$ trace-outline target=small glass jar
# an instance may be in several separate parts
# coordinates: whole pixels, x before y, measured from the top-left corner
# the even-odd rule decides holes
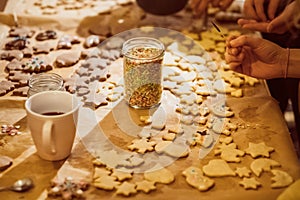
[[[123,60],[123,72],[124,84],[125,96],[124,98],[130,107],[141,109],[151,108],[155,106],[159,105],[161,99],[162,93],[162,65],[164,54],[165,49],[163,44],[158,40],[154,38],[144,37],[138,37],[127,40],[125,43],[124,41],[122,48]]]
[[[34,94],[44,91],[54,91],[52,90],[64,91],[63,79],[60,75],[53,73],[42,73],[38,74],[32,75],[29,81],[29,89],[27,95],[29,97],[33,95]]]

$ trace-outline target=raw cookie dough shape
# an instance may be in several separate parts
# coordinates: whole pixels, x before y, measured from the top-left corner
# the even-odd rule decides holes
[[[257,177],[259,177],[263,171],[270,171],[272,167],[278,167],[281,165],[276,161],[271,159],[265,158],[260,158],[256,159],[250,164],[250,168]]]
[[[135,183],[136,185],[136,190],[139,191],[143,191],[144,193],[148,193],[153,190],[156,190],[155,182],[151,181],[143,180]]]
[[[161,130],[165,128],[166,122],[166,118],[167,118],[165,110],[161,107],[159,107],[153,115],[152,117],[152,121],[151,128],[158,130]]]
[[[158,142],[155,147],[155,151],[160,154],[163,153],[164,153],[167,155],[178,158],[183,157],[184,157],[188,156],[189,152],[189,149],[187,145],[175,143],[171,141],[160,141],[162,142]]]
[[[126,181],[124,182],[119,186],[117,188],[116,194],[120,195],[129,196],[129,195],[137,193],[136,186],[136,184],[134,184],[130,183]]]
[[[257,181],[254,177],[250,178],[243,178],[243,180],[238,183],[241,185],[246,189],[257,189],[260,185],[261,187],[261,183]]]
[[[118,181],[122,181],[126,179],[131,179],[133,177],[132,172],[129,172],[121,170],[114,168],[113,170],[113,174],[112,172],[111,176],[116,177]]]
[[[142,139],[137,139],[133,140],[131,145],[128,146],[128,149],[133,151],[135,150],[139,153],[143,154],[147,151],[152,151],[154,149],[154,145],[157,143],[154,141],[149,141],[149,139],[145,138],[140,138]]]
[[[101,164],[105,166],[110,169],[111,169],[115,168],[126,160],[130,158],[132,156],[129,154],[124,154],[118,153],[118,152],[114,150],[112,150],[103,152],[102,153],[96,160],[98,164]]]
[[[208,164],[204,166],[203,165],[203,170],[204,174],[210,177],[215,177],[232,176],[236,176],[236,174],[224,160],[220,159],[212,159],[214,160],[210,160]]]
[[[172,183],[175,179],[175,177],[172,172],[167,169],[162,167],[160,168],[156,166],[153,168],[156,170],[146,171],[144,174],[144,178],[149,181],[155,182],[156,183],[160,183],[167,184]]]
[[[103,165],[99,163],[98,164],[96,159],[94,162],[95,167],[94,168],[93,179],[96,180],[99,178],[101,178],[103,176],[107,176],[111,174],[111,171],[104,167],[100,167],[98,166],[101,165],[99,166]]]
[[[229,107],[225,105],[225,102],[221,101],[223,102],[218,102],[211,106],[210,107],[210,111],[215,115],[221,117],[232,117],[234,114],[235,113],[231,111]]]
[[[270,179],[274,182],[271,184],[271,188],[279,188],[286,187],[293,183],[293,179],[287,172],[280,170],[275,169],[271,170],[271,172],[274,176]]]
[[[270,157],[270,153],[274,151],[274,148],[272,147],[267,146],[264,142],[259,143],[255,144],[256,143],[249,142],[249,145],[247,149],[245,149],[246,154],[250,154],[253,158],[256,158],[260,156],[265,157]]]
[[[249,178],[251,173],[251,169],[250,171],[247,167],[237,167],[235,171],[237,175],[241,178],[244,177],[248,177]]]
[[[186,178],[187,183],[200,191],[206,191],[210,189],[210,188],[214,186],[214,180],[204,176],[202,170],[199,168],[191,166],[183,171],[182,173]]]
[[[245,152],[238,149],[237,150],[237,145],[235,143],[231,143],[227,145],[223,143],[220,145],[219,145],[215,151],[215,155],[220,155],[222,159],[228,162],[241,162],[241,159],[237,157],[239,156],[244,156],[245,154]]]
[[[106,176],[103,176],[97,179],[93,182],[93,185],[97,188],[107,190],[112,190],[116,188],[120,185],[120,182],[116,181],[116,177],[110,176],[104,175]]]

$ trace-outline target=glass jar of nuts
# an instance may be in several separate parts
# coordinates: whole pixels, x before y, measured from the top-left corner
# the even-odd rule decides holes
[[[164,54],[165,49],[163,44],[158,40],[154,38],[146,37],[137,37],[128,40],[123,43],[122,52],[124,61],[123,66],[124,87],[125,91],[125,100],[130,107],[141,109],[145,109],[154,107],[160,104],[162,93],[162,65]]]

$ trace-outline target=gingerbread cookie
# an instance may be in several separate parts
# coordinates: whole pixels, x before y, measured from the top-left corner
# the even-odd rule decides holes
[[[64,85],[67,91],[73,94],[81,87],[88,87],[89,79],[88,77],[81,77],[77,74],[73,74],[71,77],[67,78],[64,79]]]
[[[100,93],[92,93],[88,92],[89,94],[85,96],[84,97],[84,102],[85,106],[90,107],[88,108],[96,109],[101,106],[107,105],[108,103],[108,102],[105,95],[104,95]],[[88,88],[85,89],[89,90]],[[80,91],[80,88],[79,89]]]
[[[27,45],[23,50],[22,48],[23,57],[27,58],[31,58],[33,54],[33,49],[31,47],[27,47]]]
[[[19,71],[23,70],[23,63],[17,59],[14,59],[6,65],[5,69],[7,72],[14,71]]]
[[[73,51],[69,52],[63,53],[58,56],[57,57],[55,61],[55,65],[58,67],[62,68],[63,67],[69,67],[74,65],[79,61],[80,57],[80,53],[76,51]]]
[[[28,61],[24,64],[24,70],[25,72],[34,73],[32,72],[37,73],[44,72],[52,70],[54,68],[49,64],[47,64],[44,60],[37,58],[39,57],[34,57],[36,58],[33,58]]]
[[[48,54],[49,52],[54,50],[54,46],[51,43],[47,42],[42,42],[40,43],[36,43],[33,47],[33,53],[36,54]]]
[[[105,38],[103,38],[97,35],[91,35],[87,37],[84,42],[84,46],[85,48],[89,48],[94,47],[100,44]]]
[[[13,90],[13,95],[18,96],[27,97],[29,88],[28,86],[23,86],[25,87],[20,87]]]
[[[28,38],[22,37],[18,37],[6,43],[4,49],[7,50],[21,50],[25,48],[29,43],[27,39]]]
[[[85,61],[85,62],[81,64],[81,67],[87,68],[91,71],[97,69],[105,70],[104,69],[108,67],[109,62],[105,59],[104,59],[97,57],[88,57]]]
[[[37,41],[42,41],[46,40],[55,39],[57,38],[57,33],[55,31],[51,30],[45,30],[45,31],[38,33],[35,38]]]
[[[12,90],[15,89],[15,83],[11,82],[12,81],[2,80],[0,83],[0,96],[2,96],[6,94]]]
[[[97,68],[92,70],[91,72],[90,79],[91,82],[96,81],[104,82],[105,81],[111,76],[107,67],[103,69],[101,69]]]
[[[67,35],[63,35],[59,40],[57,44],[57,49],[71,49],[73,44],[77,44],[81,42],[79,38],[76,36]]]
[[[9,36],[12,37],[21,37],[30,38],[34,35],[35,31],[30,29],[31,28],[23,27],[14,27],[10,29],[9,32]]]
[[[0,55],[0,59],[2,60],[6,60],[10,61],[15,59],[17,60],[21,60],[24,56],[23,52],[19,50],[8,50],[6,51],[2,51]]]
[[[18,87],[27,86],[28,82],[29,78],[30,80],[31,75],[29,73],[25,73],[22,71],[10,71],[9,73],[8,80],[10,80],[17,83],[16,84],[15,86]]]
[[[80,77],[87,76],[87,77],[91,75],[91,71],[87,68],[79,67],[79,68],[75,70],[75,73],[79,75]]]

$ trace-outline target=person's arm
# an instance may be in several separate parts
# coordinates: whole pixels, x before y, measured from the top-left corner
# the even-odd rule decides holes
[[[294,78],[300,78],[300,49],[289,49],[289,60],[287,68],[287,77]]]
[[[282,48],[276,44],[269,41],[261,38],[257,38],[244,35],[237,38],[229,38],[226,49],[225,58],[231,69],[237,72],[245,74],[253,77],[266,79],[277,78],[300,78],[300,49],[288,49]]]

